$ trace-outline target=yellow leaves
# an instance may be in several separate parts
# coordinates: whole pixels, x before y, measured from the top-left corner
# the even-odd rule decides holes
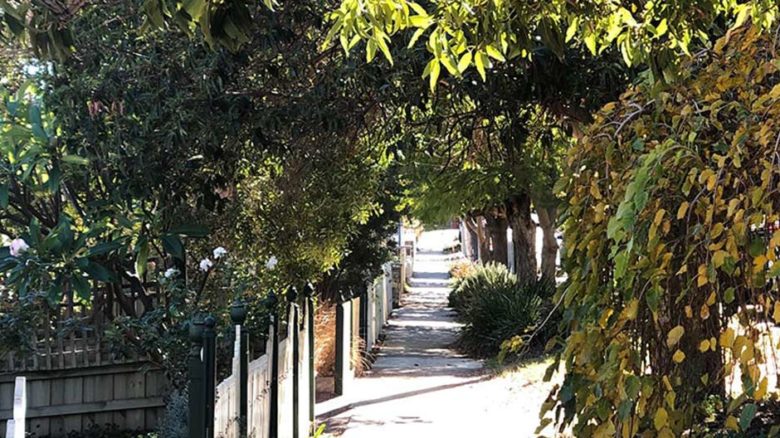
[[[615,437],[616,429],[612,421],[608,421],[604,423],[597,427],[594,433],[594,438],[606,438]]]
[[[734,198],[729,201],[727,209],[727,217],[731,217],[733,215],[740,203],[740,199],[736,198]]]
[[[769,96],[774,99],[780,98],[780,84],[776,84],[769,93]]]
[[[700,264],[697,270],[697,283],[698,287],[701,287],[707,285],[708,283],[707,268],[705,264]]]
[[[599,200],[603,199],[603,197],[601,193],[595,180],[591,182],[590,189],[590,193],[595,199]]]
[[[716,182],[716,176],[713,170],[708,168],[703,170],[699,175],[698,180],[700,184],[706,184],[707,190],[711,191],[714,189]]]
[[[769,249],[771,250],[780,247],[780,230],[778,230],[773,233],[771,240],[770,238]]]
[[[758,387],[755,392],[753,398],[758,401],[762,400],[766,395],[768,390],[768,380],[766,376],[761,379],[761,380],[758,385]]]
[[[593,221],[593,222],[597,224],[602,222],[604,220],[605,216],[605,211],[607,207],[607,204],[603,203],[598,203],[594,208],[595,215]]]
[[[731,327],[727,327],[721,334],[719,338],[719,343],[722,348],[730,348],[733,346],[735,339],[735,332]]]
[[[755,349],[752,343],[748,343],[743,346],[745,347],[741,354],[739,358],[741,363],[746,364],[752,361],[755,357]]]
[[[673,391],[673,388],[669,379],[668,376],[664,375],[662,379],[662,382],[667,391]]]
[[[776,301],[774,304],[773,313],[773,319],[776,323],[780,324],[780,301]]]
[[[710,316],[710,309],[709,307],[705,302],[700,309],[700,313],[699,313],[702,320],[707,320]]]
[[[714,175],[712,175],[708,177],[707,181],[706,186],[709,191],[711,191],[715,188],[716,182],[716,176]]]
[[[767,264],[768,260],[765,254],[760,254],[753,259],[753,272],[755,273],[759,273],[763,271],[766,264]]]
[[[721,240],[720,241],[713,243],[709,244],[707,248],[711,251],[714,252],[719,250],[723,248],[725,244],[729,241],[727,240],[725,241]]]
[[[675,404],[676,400],[676,394],[672,389],[665,394],[664,399],[667,405],[673,409],[674,409]]]
[[[665,427],[668,423],[668,413],[664,407],[659,407],[654,416],[654,426],[657,431],[659,431]]]
[[[667,346],[670,348],[678,344],[685,332],[685,329],[680,325],[679,325],[670,330],[667,336]]]
[[[723,223],[717,223],[712,226],[712,227],[710,231],[710,236],[712,240],[716,239],[721,235],[724,230],[724,226]]]
[[[635,298],[630,301],[626,306],[623,312],[624,316],[627,320],[632,320],[636,319],[638,312],[639,300]]]
[[[717,250],[712,256],[712,262],[714,267],[716,268],[720,268],[724,264],[726,259],[729,255],[729,253],[723,250]]]
[[[661,223],[666,212],[664,209],[659,209],[656,213],[654,217],[653,224],[657,226],[657,225],[661,224]]]
[[[606,329],[607,323],[610,317],[614,312],[614,310],[610,308],[603,311],[599,320],[599,324],[602,329]]]
[[[677,219],[680,220],[684,218],[690,204],[686,201],[679,206],[676,216]]]
[[[615,342],[617,336],[641,337],[652,352],[667,361],[659,367],[642,369],[656,391],[644,401],[634,400],[639,421],[655,436],[666,430],[679,434],[690,417],[686,405],[692,391],[733,375],[724,369],[729,366],[747,381],[749,366],[764,367],[767,361],[761,348],[763,326],[748,328],[744,318],[752,318],[754,310],[764,319],[780,322],[780,302],[766,298],[763,304],[755,300],[772,279],[771,273],[752,275],[754,265],[765,271],[780,244],[780,232],[756,239],[765,226],[780,219],[779,207],[773,202],[780,173],[771,153],[780,125],[780,85],[776,91],[778,102],[768,102],[761,113],[748,113],[756,95],[768,92],[774,84],[756,83],[740,71],[754,60],[740,60],[732,72],[716,59],[719,68],[704,82],[694,78],[688,83],[643,100],[639,91],[604,110],[600,128],[589,130],[572,163],[571,174],[586,175],[577,180],[574,190],[581,200],[572,207],[573,246],[583,244],[594,251],[575,250],[574,294],[591,302],[612,303],[600,306],[594,315],[588,307],[587,339],[571,354],[572,358],[601,352],[608,346],[620,346],[608,360],[613,369],[637,373],[637,348]],[[598,399],[612,411],[599,419],[588,410],[591,433],[608,418],[615,418],[623,373],[609,375],[586,365],[587,358],[576,363],[583,375],[595,377],[614,391]],[[627,122],[616,140],[614,122],[624,121],[634,101],[642,105],[651,100],[661,111],[652,115],[639,114]],[[631,251],[628,273],[617,280],[611,274],[613,256],[626,251]],[[706,374],[704,369],[693,371],[693,363],[722,355],[728,362]],[[612,224],[624,225],[618,239],[604,239],[609,219],[618,217]],[[712,83],[725,72],[730,93],[713,92]],[[765,397],[761,376],[750,381],[750,396]],[[635,295],[637,290],[645,290],[639,303],[627,300],[622,309],[614,305],[623,297]],[[713,107],[720,108],[721,128],[709,121]],[[715,320],[725,323],[712,338],[709,330]],[[652,172],[642,173],[641,166],[653,160]],[[678,390],[680,406],[673,406],[674,398],[670,389]],[[760,251],[751,248],[754,240],[762,240]],[[683,111],[688,115],[674,122],[672,118]],[[670,221],[670,231],[661,234],[666,221]],[[735,348],[737,333],[746,335]],[[708,93],[719,103],[706,103]],[[631,420],[624,414],[620,426]],[[663,369],[669,376],[660,380]],[[744,302],[755,307],[736,306]],[[643,131],[637,134],[640,119]]]
[[[633,416],[633,421],[628,421],[623,423],[621,427],[621,438],[630,438],[636,436],[638,432],[639,426],[639,421],[636,416]]]
[[[725,427],[730,430],[735,431],[740,431],[738,421],[736,417],[729,415],[731,416],[728,416],[725,422]]]

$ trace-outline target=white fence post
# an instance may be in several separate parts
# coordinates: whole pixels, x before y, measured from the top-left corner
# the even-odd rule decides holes
[[[233,365],[232,369],[235,387],[233,403],[233,408],[232,417],[230,420],[234,422],[234,436],[239,436],[242,429],[241,406],[241,402],[243,394],[247,389],[242,386],[242,380],[241,378],[242,372],[241,368],[242,364],[241,356],[242,328],[241,324],[235,324],[235,335]],[[245,417],[242,421],[246,421]]]
[[[27,405],[26,388],[26,377],[20,376],[15,379],[14,401],[13,410],[13,420],[8,422],[9,423],[8,430],[10,430],[10,426],[13,422],[13,435],[5,435],[15,438],[25,438],[26,409]]]

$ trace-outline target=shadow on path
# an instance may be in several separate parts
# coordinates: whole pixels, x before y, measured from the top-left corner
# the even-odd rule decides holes
[[[348,438],[461,436],[462,430],[453,435],[452,428],[465,419],[462,411],[477,401],[465,396],[478,385],[493,378],[492,373],[487,373],[481,362],[464,356],[451,348],[457,340],[461,324],[455,321],[455,313],[447,307],[450,289],[449,274],[450,261],[457,257],[439,252],[427,251],[416,255],[409,293],[404,296],[403,307],[394,311],[385,330],[386,337],[372,368],[353,382],[351,391],[341,403],[320,406],[318,420],[327,424],[326,432]]]
[[[373,399],[358,401],[335,409],[331,411],[321,413],[320,417],[333,417],[353,409],[359,408],[365,406],[393,401],[399,400],[404,398],[417,396],[464,386],[491,379],[494,376],[484,375],[483,376],[456,383],[442,385],[385,396]],[[331,430],[329,432],[335,432]]]

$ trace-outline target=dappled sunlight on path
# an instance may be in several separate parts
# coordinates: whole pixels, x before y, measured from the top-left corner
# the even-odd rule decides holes
[[[449,292],[448,266],[455,256],[436,251],[431,241],[448,241],[448,234],[439,232],[438,236],[428,239],[425,253],[417,254],[410,293],[405,296],[403,307],[395,311],[386,329],[386,339],[371,370],[356,381],[348,400],[334,400],[318,407],[319,420],[328,423],[327,433],[345,438],[422,437],[531,437],[538,422],[537,414],[550,386],[520,377],[496,377],[478,361],[460,354],[451,347],[457,339],[459,327],[453,311],[446,306]]]

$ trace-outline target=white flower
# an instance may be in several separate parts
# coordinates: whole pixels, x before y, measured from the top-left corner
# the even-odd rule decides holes
[[[179,275],[179,270],[173,267],[168,269],[164,272],[164,276],[166,279],[170,279],[175,277]]]
[[[223,247],[218,247],[213,250],[213,256],[215,259],[219,259],[223,257],[227,254],[227,250]]]
[[[21,238],[18,238],[11,241],[9,247],[10,256],[17,257],[29,249],[29,245]]]
[[[275,256],[271,256],[266,263],[266,268],[269,270],[273,270],[278,263],[278,261],[276,257]]]
[[[201,260],[199,264],[200,270],[206,272],[210,270],[213,266],[214,265],[212,261],[208,258],[205,258]]]

